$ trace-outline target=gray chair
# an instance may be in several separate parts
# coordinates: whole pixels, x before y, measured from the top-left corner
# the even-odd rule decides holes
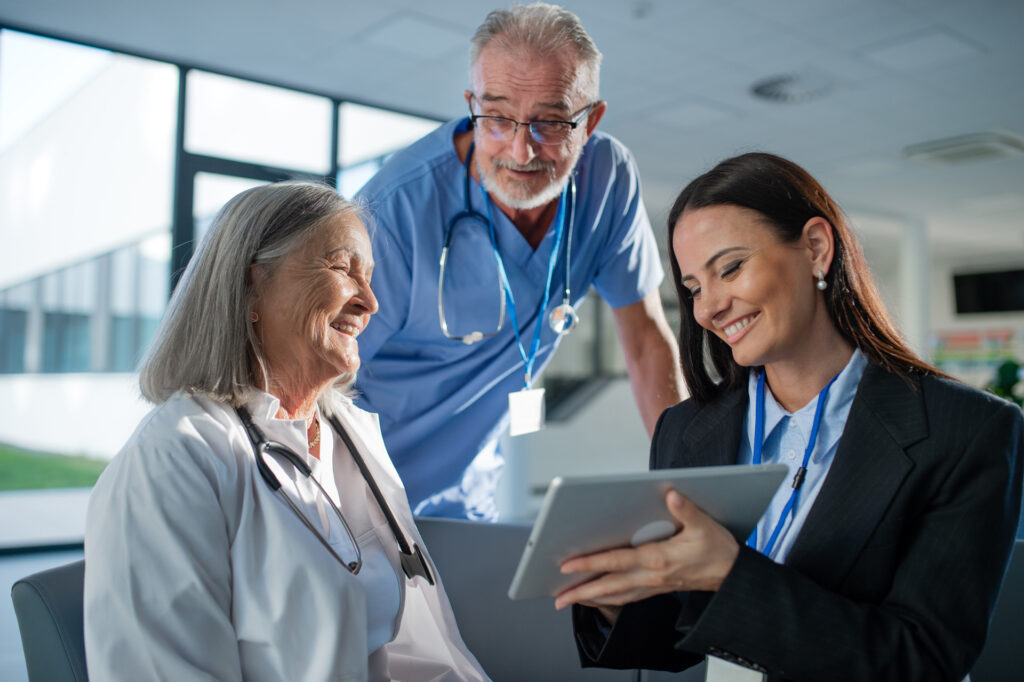
[[[557,680],[561,682],[639,680],[639,671],[581,668],[576,650],[569,611],[555,611],[552,599],[509,600],[507,591],[531,529],[527,525],[494,524],[446,519],[419,518],[417,525],[442,579],[464,640],[494,682],[520,682],[524,680]]]
[[[11,594],[19,626],[29,679],[33,682],[84,682],[88,679],[86,670],[83,628],[83,611],[84,559],[37,573],[17,581],[13,586]]]
[[[550,600],[509,601],[506,592],[530,530],[528,526],[477,523],[442,519],[421,519],[417,522],[451,599],[463,637],[495,682],[526,680],[593,681],[638,680],[637,671],[583,670],[578,663],[568,612],[555,612]],[[84,560],[25,577],[11,589],[31,682],[86,682],[82,596],[84,575]]]
[[[971,682],[1000,682],[1024,677],[1024,666],[1021,662],[1021,645],[1024,641],[1024,540],[1017,540],[1011,558],[991,620],[985,645],[970,675]]]

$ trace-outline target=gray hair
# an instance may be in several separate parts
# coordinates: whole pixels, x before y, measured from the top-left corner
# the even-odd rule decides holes
[[[557,5],[537,2],[525,6],[517,5],[510,9],[498,9],[490,12],[471,40],[470,55],[470,79],[483,49],[493,41],[502,49],[524,48],[542,56],[549,56],[567,47],[574,48],[580,60],[579,65],[585,76],[583,80],[584,95],[592,101],[598,100],[600,68],[602,54],[575,14]]]
[[[362,219],[362,209],[338,195],[335,189],[325,184],[306,182],[281,182],[253,188],[236,195],[219,211],[177,285],[151,346],[140,367],[140,386],[143,397],[159,405],[179,390],[235,405],[243,404],[254,390],[265,388],[267,377],[266,364],[249,316],[255,298],[250,268],[253,264],[265,265],[272,271],[284,257],[297,248],[318,228],[332,218],[349,215]],[[342,375],[325,397],[329,404],[354,382],[355,375]]]

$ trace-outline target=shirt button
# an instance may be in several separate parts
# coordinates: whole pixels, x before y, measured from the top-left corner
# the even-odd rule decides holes
[[[787,454],[787,458],[791,460],[795,459],[796,454],[795,450],[790,450],[785,454]]]
[[[797,422],[793,421],[791,421],[789,425],[790,428],[793,429],[797,428],[798,425]]]

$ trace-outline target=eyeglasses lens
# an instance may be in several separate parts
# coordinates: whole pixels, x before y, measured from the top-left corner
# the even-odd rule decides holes
[[[563,143],[568,137],[572,129],[568,123],[543,121],[527,124],[518,124],[512,119],[483,117],[478,120],[478,124],[482,126],[485,132],[495,140],[504,141],[509,141],[513,139],[519,126],[527,127],[531,136],[536,142],[546,145],[555,145]]]

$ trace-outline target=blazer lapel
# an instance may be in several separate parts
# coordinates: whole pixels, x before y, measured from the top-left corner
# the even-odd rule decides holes
[[[743,431],[743,423],[747,406],[747,393],[745,385],[728,393],[720,400],[713,401],[698,412],[683,434],[679,466],[701,466],[730,465],[736,463]]]
[[[928,436],[927,424],[919,380],[911,379],[913,386],[904,378],[869,364],[860,383],[833,462],[821,490],[785,563],[813,577],[826,587],[835,588],[842,584],[850,568],[888,508],[892,499],[913,467],[913,462],[904,449]],[[835,528],[843,528],[842,535],[836,535]]]

